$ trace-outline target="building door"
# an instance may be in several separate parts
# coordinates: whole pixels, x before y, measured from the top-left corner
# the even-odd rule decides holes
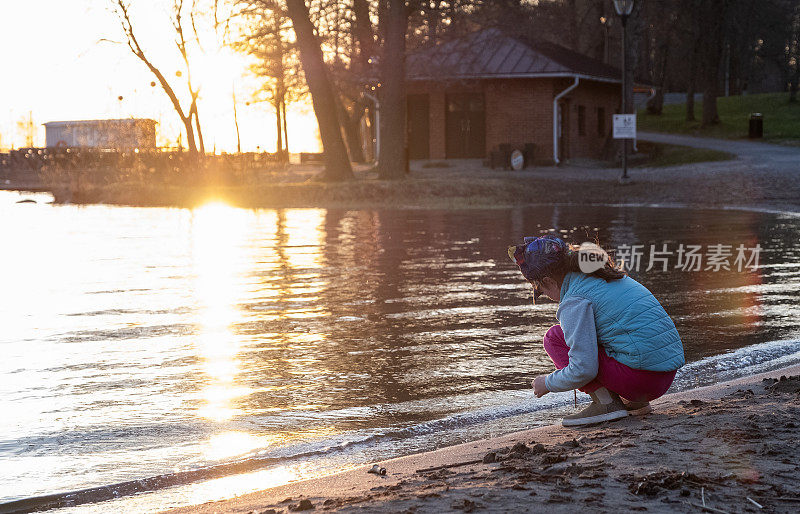
[[[485,115],[484,98],[482,93],[460,93],[446,95],[446,158],[485,158]]]
[[[429,159],[429,96],[426,94],[413,94],[407,96],[407,122],[409,153],[409,159]]]

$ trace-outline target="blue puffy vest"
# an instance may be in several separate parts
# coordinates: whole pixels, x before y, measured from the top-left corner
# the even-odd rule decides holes
[[[566,275],[560,291],[561,300],[574,296],[585,298],[592,304],[599,343],[610,357],[634,369],[657,371],[670,371],[678,369],[685,364],[683,345],[674,323],[659,302],[646,287],[628,276],[610,282],[578,272],[571,272]]]

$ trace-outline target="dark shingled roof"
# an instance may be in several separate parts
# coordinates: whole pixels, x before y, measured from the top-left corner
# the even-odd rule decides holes
[[[408,80],[484,79],[495,78],[522,78],[564,76],[573,76],[610,82],[620,82],[620,70],[602,62],[556,44],[541,40],[511,36],[496,28],[482,30],[411,53],[407,56],[406,71]]]

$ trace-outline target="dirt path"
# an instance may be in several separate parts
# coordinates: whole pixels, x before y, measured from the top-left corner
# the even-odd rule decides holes
[[[751,166],[754,171],[759,170],[787,171],[800,173],[800,147],[796,148],[746,140],[731,140],[648,132],[639,132],[637,137],[641,140],[659,143],[709,149],[728,152],[737,155],[739,159]]]

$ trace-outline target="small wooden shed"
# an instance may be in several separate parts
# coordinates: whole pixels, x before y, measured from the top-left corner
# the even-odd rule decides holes
[[[509,35],[498,29],[484,29],[410,54],[407,59],[407,100],[409,156],[413,159],[484,158],[493,150],[503,147],[533,148],[533,160],[543,163],[555,163],[568,158],[601,158],[609,142],[613,115],[621,105],[621,72],[610,65],[550,42]]]

